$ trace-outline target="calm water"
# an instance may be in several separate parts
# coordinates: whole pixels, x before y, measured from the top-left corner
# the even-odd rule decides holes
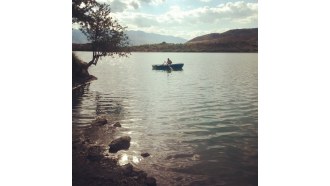
[[[103,58],[98,64],[90,69],[90,73],[99,78],[84,89],[84,94],[73,97],[73,136],[80,138],[94,138],[96,145],[103,146],[106,153],[107,146],[113,138],[125,135],[132,136],[131,146],[128,151],[119,151],[115,156],[120,159],[120,164],[125,164],[129,162],[144,170],[150,175],[156,177],[158,185],[257,185],[258,163],[258,83],[257,75],[258,61],[257,54],[207,53],[134,53],[128,58]],[[122,124],[122,128],[114,130],[106,127],[90,130],[88,134],[84,131],[91,128],[90,122],[98,115],[107,115]],[[168,72],[152,70],[151,65],[161,63],[168,57],[175,63],[184,63],[183,71]],[[91,60],[91,53],[85,52],[77,52],[78,56],[85,61]],[[141,152],[147,152],[152,155],[146,159],[140,156]]]

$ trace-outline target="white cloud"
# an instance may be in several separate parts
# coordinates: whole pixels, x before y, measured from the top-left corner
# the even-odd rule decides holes
[[[112,12],[121,12],[125,11],[128,7],[127,1],[125,2],[124,2],[120,0],[111,0],[113,1],[108,1],[109,4],[110,2],[110,7]]]
[[[118,15],[118,19],[130,29],[133,30],[139,30],[183,37],[188,39],[203,34],[214,32],[222,32],[230,29],[241,28],[258,27],[258,3],[248,3],[241,1],[239,2],[230,2],[213,7],[205,6],[189,10],[185,10],[178,6],[171,6],[168,11],[160,15],[155,15],[143,13],[125,12]],[[151,0],[145,0],[145,2],[151,2]]]
[[[214,7],[210,7],[206,6],[187,10],[179,6],[171,6],[168,11],[160,15],[156,15],[138,12],[127,11],[123,12],[116,12],[115,16],[123,26],[127,26],[129,30],[140,30],[148,32],[178,36],[190,39],[196,36],[213,32],[222,32],[230,29],[245,28],[258,27],[258,3],[249,3],[241,1],[239,2],[231,2],[220,4]],[[133,0],[128,3],[126,8],[132,8],[143,6],[141,2],[147,3],[158,2],[164,2],[161,0]],[[137,6],[133,4],[137,2]]]
[[[167,0],[139,0],[142,2],[154,5],[159,5],[165,2]]]
[[[167,0],[96,0],[101,3],[106,3],[110,4],[110,5],[112,12],[123,12],[127,10],[139,9],[141,7],[141,3],[145,3],[156,6],[161,4],[165,2]]]

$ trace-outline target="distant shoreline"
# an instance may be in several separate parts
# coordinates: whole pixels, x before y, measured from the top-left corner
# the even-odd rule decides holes
[[[195,53],[258,53],[258,46],[253,46],[246,44],[241,44],[237,43],[227,46],[229,45],[216,44],[212,45],[208,44],[177,44],[165,43],[161,43],[159,44],[141,45],[137,46],[133,46],[129,47],[129,51],[134,52],[178,52],[190,53],[188,52]],[[72,46],[72,51],[92,51],[91,47],[89,43],[85,44],[77,44],[73,43]]]
[[[256,53],[257,55],[258,51],[244,52],[209,52],[205,51],[201,52],[197,51],[130,51],[132,52],[147,53],[160,53],[158,52],[165,53]],[[83,50],[73,50],[73,52],[91,52],[93,51]]]

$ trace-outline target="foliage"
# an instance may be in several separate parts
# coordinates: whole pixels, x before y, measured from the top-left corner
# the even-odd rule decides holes
[[[109,4],[99,4],[96,8],[91,10],[89,14],[89,19],[86,23],[82,25],[81,30],[87,37],[88,40],[91,41],[91,45],[93,53],[93,59],[88,63],[88,67],[93,64],[96,65],[99,58],[105,56],[112,56],[116,54],[120,56],[125,56],[129,53],[128,48],[129,43],[128,38],[124,32],[126,27],[122,27],[116,20],[109,16],[111,11]]]
[[[129,45],[128,38],[124,32],[125,28],[120,25],[117,21],[110,17],[110,11],[111,13],[110,5],[106,4],[101,4],[93,0],[72,0],[72,23],[80,23],[80,30],[86,35],[88,40],[91,42],[88,46],[89,50],[93,51],[93,57],[91,61],[87,64],[87,68],[92,64],[96,65],[99,58],[105,56],[112,56],[116,54],[120,56],[126,56],[129,54],[128,45]]]
[[[99,5],[95,0],[72,0],[72,23],[78,23],[82,25],[88,21],[90,21],[90,19],[89,14],[91,10]]]

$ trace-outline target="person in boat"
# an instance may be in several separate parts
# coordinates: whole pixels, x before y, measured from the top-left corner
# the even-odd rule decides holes
[[[166,63],[167,65],[171,65],[172,63],[172,61],[168,58]]]

